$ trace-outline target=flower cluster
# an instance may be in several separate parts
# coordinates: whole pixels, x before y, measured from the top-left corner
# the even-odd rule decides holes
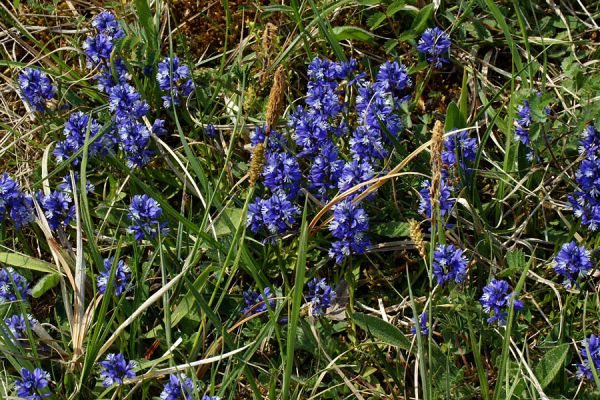
[[[256,313],[262,312],[267,310],[267,300],[269,304],[268,307],[272,309],[275,307],[275,301],[269,287],[265,287],[263,293],[257,292],[250,290],[244,292],[243,297],[246,307],[241,312],[245,314],[249,312]]]
[[[531,141],[529,135],[529,129],[532,123],[531,110],[529,102],[525,100],[522,104],[518,106],[517,111],[517,116],[518,118],[515,122],[515,139],[519,140],[521,143],[527,147],[528,151],[527,159],[530,161],[533,160],[534,152],[531,146]]]
[[[124,379],[128,378],[130,379],[135,377],[136,373],[133,371],[137,364],[133,361],[127,362],[123,354],[119,353],[109,353],[105,359],[99,363],[102,368],[100,376],[104,378],[102,383],[104,387],[109,387],[115,384],[120,385],[124,383]]]
[[[127,73],[126,65],[121,58],[116,57],[111,64],[111,55],[115,47],[115,42],[125,36],[124,32],[112,13],[105,11],[97,15],[92,22],[92,26],[99,32],[94,36],[88,37],[83,44],[83,48],[87,61],[86,65],[88,69],[99,69],[100,73],[98,79],[99,89],[108,92],[112,87],[131,78]],[[115,82],[114,77],[118,80]]]
[[[281,233],[294,224],[299,213],[299,208],[288,199],[284,192],[277,192],[270,197],[264,200],[259,198],[249,205],[247,216],[247,224],[252,232],[258,232],[261,226],[264,226],[270,233],[275,234]]]
[[[408,100],[409,96],[402,96],[403,91],[411,86],[412,82],[405,66],[398,63],[388,61],[381,66],[373,83],[367,82],[362,79],[358,81],[358,94],[356,100],[356,110],[358,114],[358,124],[349,141],[350,149],[354,160],[373,164],[387,156],[388,152],[385,146],[388,142],[387,137],[397,137],[403,126],[399,115],[403,103]]]
[[[448,34],[439,28],[435,27],[433,28],[429,28],[425,30],[420,39],[417,46],[417,50],[421,53],[428,55],[427,60],[428,62],[433,63],[436,68],[441,68],[443,64],[449,62],[448,58],[443,57],[448,51],[451,45],[451,40]]]
[[[477,139],[470,137],[467,131],[461,131],[445,138],[444,143],[444,148],[442,152],[442,162],[446,168],[455,168],[458,164],[463,171],[468,170],[465,163],[474,161],[476,157],[478,146]]]
[[[19,274],[11,267],[0,269],[0,304],[16,301],[20,299],[25,301],[31,292],[28,282],[23,276]]]
[[[18,82],[21,90],[21,95],[25,100],[35,111],[42,112],[46,110],[46,102],[54,97],[57,91],[56,87],[51,82],[47,75],[38,69],[32,68],[24,68],[18,78]]]
[[[575,176],[579,189],[569,196],[569,202],[573,210],[575,216],[580,219],[582,224],[588,227],[589,231],[597,231],[600,226],[600,135],[596,129],[590,125],[585,130],[582,138],[580,142],[580,151],[585,157],[582,161],[577,171]]]
[[[171,104],[180,105],[180,96],[187,96],[192,92],[194,85],[190,77],[190,70],[188,66],[180,64],[178,57],[173,57],[172,61],[168,56],[163,61],[158,64],[158,71],[156,75],[156,78],[159,84],[159,88],[163,91],[168,91],[167,95],[162,96],[164,107],[169,108]]]
[[[580,355],[583,362],[577,365],[578,367],[577,376],[581,379],[586,378],[592,381],[593,377],[593,373],[591,368],[595,368],[596,370],[600,370],[600,337],[593,334],[581,343],[582,349],[581,347]],[[591,358],[593,365],[590,365],[589,358]]]
[[[112,135],[106,134],[99,139],[95,139],[102,127],[92,118],[89,115],[82,112],[75,112],[70,115],[68,120],[65,124],[63,132],[65,140],[58,142],[53,153],[59,163],[60,162],[68,159],[83,148],[87,135],[90,143],[88,149],[89,157],[93,157],[99,154],[103,155],[112,148],[116,140]],[[80,155],[73,160],[73,165],[78,165],[82,156]]]
[[[368,230],[368,217],[364,209],[357,206],[349,199],[345,199],[333,207],[333,218],[329,225],[329,229],[337,240],[333,242],[328,254],[339,263],[340,263],[353,252],[359,254],[363,254],[369,245],[369,240],[365,237]]]
[[[56,190],[46,195],[41,192],[38,192],[37,199],[43,211],[49,226],[52,230],[56,230],[60,227],[67,227],[74,215],[75,211],[71,194],[67,192]]]
[[[555,272],[565,277],[564,285],[569,288],[574,284],[577,284],[577,279],[581,277],[585,277],[593,267],[590,257],[590,251],[583,246],[577,246],[576,241],[572,241],[563,245],[556,256],[553,261],[553,268]]]
[[[451,197],[452,195],[452,187],[448,185],[445,179],[442,179],[440,184],[438,201],[439,201],[440,216],[443,218],[447,214],[449,213],[456,201],[456,199]],[[422,184],[422,188],[419,192],[421,198],[419,204],[418,212],[424,215],[429,219],[432,217],[431,185],[430,180],[425,180]]]
[[[157,201],[145,194],[142,195],[135,195],[132,200],[129,210],[128,216],[132,223],[128,228],[128,232],[134,234],[136,240],[142,241],[144,237],[154,238],[160,232],[162,236],[167,235],[169,230],[166,227],[166,222],[158,221],[162,213],[162,209]]]
[[[500,326],[505,324],[511,301],[514,297],[513,306],[515,310],[521,310],[523,307],[523,302],[515,298],[517,294],[514,292],[508,293],[509,287],[506,281],[493,278],[491,282],[484,287],[482,297],[480,298],[480,302],[483,307],[484,312],[492,316],[486,320],[490,324],[491,324],[497,321]]]
[[[20,314],[16,314],[4,320],[4,324],[5,323],[9,331],[14,339],[20,339],[26,334],[27,330],[27,324],[28,322],[30,328],[39,323],[31,315],[27,315],[27,322],[24,317]]]
[[[48,386],[51,379],[50,374],[40,368],[36,368],[31,372],[25,368],[21,368],[21,372],[22,380],[17,380],[15,384],[17,389],[17,396],[27,399],[34,399],[38,400],[43,397],[47,397],[52,394],[46,390],[45,390]]]
[[[333,291],[330,285],[328,285],[325,278],[320,279],[314,278],[308,282],[308,287],[309,293],[305,296],[310,305],[311,315],[317,317],[322,316],[325,311],[331,306],[331,302],[335,297],[335,291]]]
[[[150,107],[140,94],[129,82],[131,77],[127,71],[127,66],[121,57],[117,55],[110,56],[114,50],[116,41],[124,37],[124,32],[112,14],[105,11],[95,17],[92,24],[98,31],[97,35],[87,38],[83,46],[87,59],[87,68],[99,70],[98,81],[99,89],[103,91],[108,95],[109,109],[112,114],[113,124],[111,133],[105,133],[103,138],[92,151],[96,152],[100,149],[107,149],[117,142],[119,148],[125,153],[128,166],[131,168],[147,164],[154,153],[149,149],[151,133],[159,135],[165,133],[164,121],[156,119],[151,128],[147,127],[143,119],[150,112]],[[74,143],[81,147],[81,141],[75,140]]]
[[[279,234],[295,224],[299,209],[295,203],[302,187],[320,201],[327,202],[339,192],[344,192],[375,177],[381,160],[389,154],[388,147],[393,138],[397,137],[403,126],[401,118],[408,97],[405,92],[412,84],[406,67],[396,62],[386,62],[380,67],[373,82],[365,79],[365,73],[355,74],[358,64],[353,58],[347,62],[336,62],[315,58],[308,66],[308,83],[305,104],[297,107],[289,117],[288,125],[292,130],[292,138],[298,149],[297,157],[290,150],[290,145],[279,132],[267,132],[262,128],[257,128],[250,136],[251,147],[255,148],[260,142],[265,144],[264,166],[262,172],[264,186],[269,192],[266,197],[256,199],[250,204],[247,217],[247,225],[252,232],[258,232],[263,228],[271,234]],[[330,228],[335,239],[329,254],[339,263],[352,253],[362,254],[369,244],[365,236],[369,220],[363,208],[350,203],[366,186],[346,198],[348,202],[334,207],[334,219]],[[306,172],[300,166],[305,160],[308,165]],[[351,102],[350,96],[356,93],[356,102]],[[350,154],[341,154],[346,148]]]
[[[193,399],[192,395],[195,391],[195,386],[191,378],[186,377],[184,374],[170,374],[169,377],[169,381],[164,385],[163,390],[160,395],[160,400],[191,400]]]
[[[35,217],[33,211],[33,201],[31,197],[23,193],[17,182],[6,173],[4,173],[0,178],[0,223],[3,221],[7,212],[18,230],[34,221]]]
[[[127,288],[131,279],[131,272],[129,267],[123,260],[119,260],[116,264],[113,279],[114,292],[116,296],[119,296],[126,291]],[[112,258],[108,258],[104,260],[104,270],[102,270],[97,278],[98,291],[103,294],[106,292],[107,287],[111,275],[112,267],[114,263],[114,257]]]
[[[420,316],[419,319],[414,321],[414,325],[411,327],[410,331],[413,335],[417,333],[417,328],[416,326],[418,325],[421,334],[425,336],[429,334],[429,329],[427,325],[428,323],[428,317],[427,312],[424,311]]]
[[[457,284],[462,282],[466,279],[468,261],[464,255],[463,250],[451,244],[449,245],[438,245],[434,251],[433,272],[436,278],[438,284],[443,284],[450,280],[454,280]]]

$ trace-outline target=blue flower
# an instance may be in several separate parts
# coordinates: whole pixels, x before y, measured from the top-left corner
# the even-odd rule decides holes
[[[364,209],[352,204],[351,199],[346,199],[333,206],[333,218],[329,225],[329,229],[334,237],[339,240],[332,243],[332,247],[329,251],[329,256],[335,259],[338,264],[351,254],[363,254],[369,245],[369,242],[365,235],[368,230],[368,217]]]
[[[374,172],[370,163],[366,162],[360,162],[355,160],[344,164],[338,183],[339,192],[344,192],[361,183],[368,181],[374,177]],[[360,193],[366,189],[366,186],[362,186],[357,192]]]
[[[422,35],[418,43],[417,50],[421,53],[428,54],[427,61],[434,64],[435,68],[441,68],[444,62],[448,64],[449,60],[443,57],[448,51],[451,45],[451,40],[448,34],[436,26],[435,28],[427,28]]]
[[[109,110],[119,119],[124,119],[128,120],[133,119],[139,119],[146,115],[150,109],[150,108],[146,101],[141,98],[141,94],[135,90],[135,88],[125,81],[113,87],[109,94]]]
[[[268,140],[266,143],[266,149],[269,151],[283,151],[283,147],[287,144],[285,137],[280,133],[276,131],[271,131],[268,136]],[[256,145],[265,143],[267,137],[266,130],[266,126],[258,126],[252,131],[251,131],[249,136],[250,140],[250,147],[252,148],[256,147]]]
[[[33,222],[35,220],[35,216],[33,212],[33,200],[30,195],[22,194],[16,199],[12,202],[9,214],[10,214],[10,218],[14,221],[16,229],[19,230]],[[0,222],[2,219],[0,216]]]
[[[451,187],[447,185],[446,181],[442,179],[440,184],[439,195],[440,216],[443,217],[451,210],[456,200],[451,197]],[[425,215],[428,219],[432,217],[432,210],[430,188],[431,183],[429,180],[425,180],[422,184],[422,188],[419,192],[421,197],[418,212]]]
[[[394,62],[387,61],[380,66],[376,79],[375,87],[379,90],[395,94],[411,86],[412,82],[407,69],[404,65]]]
[[[221,400],[221,397],[215,396],[204,395],[202,398],[202,400]]]
[[[104,11],[99,14],[95,16],[92,22],[92,26],[97,29],[102,33],[107,34],[115,40],[117,40],[124,37],[125,35],[118,21],[116,21],[115,17],[112,13],[107,11]]]
[[[573,194],[568,196],[569,203],[572,206],[575,217],[580,218],[583,225],[588,226],[589,231],[596,231],[600,225],[600,141],[595,130],[593,130],[588,127],[585,131],[581,141],[580,152],[586,156],[581,163],[575,175],[575,179],[579,187]]]
[[[423,312],[420,316],[418,321],[414,321],[414,324],[419,326],[421,334],[425,336],[429,334],[429,329],[427,325],[428,323],[428,317],[427,312],[423,311]],[[410,330],[411,334],[416,334],[416,326],[412,326]]]
[[[195,386],[192,379],[187,377],[183,374],[175,375],[177,374],[170,374],[169,377],[169,382],[164,385],[162,393],[160,395],[160,400],[192,400],[192,394],[195,393]]]
[[[263,200],[260,198],[256,198],[253,202],[249,204],[247,213],[246,226],[254,233],[258,232],[263,225],[262,210],[263,204]]]
[[[583,362],[580,364],[576,364],[578,367],[577,376],[580,380],[586,378],[589,380],[595,379],[594,378],[591,368],[592,368],[589,361],[588,354],[591,359],[593,363],[593,367],[597,370],[600,370],[600,337],[593,334],[588,338],[581,342],[581,348],[580,355]]]
[[[311,315],[317,317],[322,316],[327,309],[331,306],[331,302],[335,297],[335,291],[333,291],[330,285],[328,285],[325,278],[320,279],[314,278],[308,282],[308,288],[309,292],[306,297],[310,304]]]
[[[294,198],[299,190],[300,186],[299,182],[302,176],[299,166],[298,161],[295,156],[287,152],[270,152],[266,157],[263,171],[264,185],[274,193],[279,191],[283,191],[289,195],[289,198]]]
[[[442,162],[450,167],[455,167],[458,163],[464,171],[465,167],[464,163],[475,161],[478,148],[477,139],[470,137],[467,131],[461,131],[449,136],[444,139],[444,149],[442,153]]]
[[[580,148],[579,146],[580,153],[590,153],[596,150],[600,144],[600,131],[596,130],[593,125],[588,125],[584,130],[580,142]]]
[[[109,35],[100,33],[95,36],[89,37],[88,36],[82,46],[87,59],[86,66],[89,69],[93,69],[99,66],[105,66],[110,63],[110,57],[114,47],[113,38]]]
[[[438,284],[443,284],[450,280],[454,280],[457,284],[462,282],[466,279],[468,261],[464,255],[463,250],[451,244],[449,245],[438,245],[434,251],[433,272],[436,277]]]
[[[6,213],[8,212],[11,218],[14,222],[17,229],[20,229],[25,226],[34,221],[35,218],[33,212],[33,202],[30,196],[23,194],[20,187],[17,182],[6,173],[0,176],[0,222],[3,222]]]
[[[141,195],[135,195],[132,200],[129,210],[128,216],[132,223],[128,228],[128,232],[134,234],[136,240],[141,241],[147,236],[153,239],[160,232],[164,237],[168,232],[165,222],[160,222],[159,219],[162,213],[162,209],[157,201],[146,194]]]
[[[524,145],[530,145],[530,139],[528,135],[528,129],[532,123],[530,106],[528,101],[523,101],[522,105],[519,105],[517,109],[517,114],[518,118],[515,122],[516,128],[515,135],[516,133],[516,139],[520,140]]]
[[[301,156],[310,156],[317,152],[322,144],[328,142],[328,135],[332,129],[331,125],[326,116],[313,110],[305,110],[299,106],[289,117],[288,126],[294,130],[292,137],[298,146],[302,148]]]
[[[142,166],[148,163],[154,152],[148,149],[150,141],[151,133],[148,129],[145,124],[136,120],[122,120],[117,126],[117,133],[119,140],[119,146],[126,154],[127,164],[129,168],[133,168],[137,166]]]
[[[167,134],[167,130],[165,127],[165,120],[160,119],[156,119],[152,125],[152,133],[158,136],[162,136]]]
[[[216,129],[214,125],[212,124],[207,124],[204,128],[204,133],[207,137],[212,138],[216,137]]]
[[[65,192],[56,190],[45,196],[42,192],[38,192],[38,200],[46,218],[49,226],[52,230],[56,230],[60,227],[67,227],[69,224],[75,213],[75,209],[71,195],[67,192]]]
[[[555,272],[565,277],[564,285],[568,288],[577,283],[577,279],[580,277],[585,277],[593,267],[590,257],[590,251],[583,246],[577,246],[576,241],[571,241],[571,242],[564,244],[559,251],[553,262],[553,268]]]
[[[296,221],[296,217],[300,212],[297,206],[290,202],[287,196],[284,192],[279,191],[264,201],[262,201],[261,207],[262,221],[267,230],[273,234],[278,234],[283,232],[290,227],[294,225]]]
[[[18,82],[20,87],[22,96],[35,111],[42,112],[46,110],[46,101],[47,101],[53,98],[57,91],[56,87],[51,82],[47,75],[38,69],[30,68],[24,68],[18,78]]]
[[[521,143],[527,147],[528,151],[527,160],[532,161],[533,160],[534,152],[531,146],[531,141],[529,135],[529,129],[532,123],[531,112],[530,106],[528,101],[523,101],[522,105],[519,105],[517,109],[517,116],[518,118],[515,122],[515,139],[519,140]]]
[[[193,82],[190,78],[190,68],[186,65],[180,65],[179,59],[174,56],[172,60],[167,56],[163,61],[158,64],[158,71],[156,77],[159,84],[159,88],[163,91],[169,91],[170,93],[162,97],[165,109],[171,107],[171,101],[175,105],[180,105],[180,96],[188,96],[194,88]]]
[[[119,260],[116,265],[113,280],[114,292],[116,296],[119,296],[126,291],[131,279],[131,272],[129,266],[126,265],[123,260]],[[98,291],[103,294],[106,292],[107,287],[111,273],[111,270],[114,263],[114,257],[104,259],[104,270],[100,272],[99,276],[97,278]]]
[[[102,383],[104,387],[109,387],[115,384],[120,385],[124,383],[124,379],[130,378],[128,379],[134,378],[137,374],[132,370],[137,367],[135,361],[126,361],[123,354],[119,353],[118,354],[110,353],[105,359],[99,363],[102,368],[100,375],[104,379]]]
[[[16,314],[4,320],[4,324],[5,323],[13,338],[18,340],[22,338],[26,335],[27,331],[27,324],[25,319],[22,314]],[[27,318],[30,329],[39,322],[30,315],[27,315]]]
[[[364,125],[359,125],[353,132],[352,136],[349,141],[350,149],[353,159],[360,162],[373,162],[382,159],[388,155],[387,151],[384,147],[381,132],[379,128],[370,128]]]
[[[328,190],[336,188],[338,180],[339,181],[344,164],[343,160],[339,159],[338,153],[338,149],[331,141],[321,147],[320,151],[315,157],[312,163],[308,177],[309,184],[309,188],[317,191],[319,198],[324,199]]]
[[[92,141],[101,130],[101,126],[92,118],[89,115],[82,112],[75,112],[70,115],[63,131],[66,140],[58,142],[53,153],[59,162],[69,159],[73,155],[82,148],[83,148],[87,134],[89,137],[88,156],[92,157],[105,154],[115,144],[115,138],[108,134],[104,134],[102,138],[96,140],[92,143]],[[80,155],[73,160],[73,165],[78,165],[83,155]]]
[[[31,372],[25,368],[21,368],[21,373],[22,379],[15,382],[17,390],[17,396],[27,399],[34,399],[38,400],[43,397],[47,397],[52,394],[46,391],[46,393],[41,393],[44,389],[48,387],[49,382],[51,379],[50,374],[39,368],[36,368]]]
[[[125,35],[120,25],[115,19],[114,15],[109,12],[105,11],[96,16],[92,22],[92,26],[96,28],[99,32],[96,36],[88,37],[82,46],[87,59],[87,68],[92,69],[101,66],[105,80],[110,72],[110,57],[114,47],[114,42],[124,37]]]
[[[269,308],[273,309],[276,303],[269,287],[265,287],[263,293],[256,292],[252,290],[245,291],[243,294],[243,298],[246,306],[243,310],[242,308],[242,313],[245,314],[249,312],[253,313],[257,313],[262,312],[267,310],[267,300],[269,304]]]
[[[58,190],[72,195],[73,192],[72,188],[72,184],[70,175],[65,175],[61,182],[58,186]],[[94,185],[88,181],[86,184],[86,193],[94,193],[95,189]],[[78,191],[79,189],[79,174],[74,172],[75,184],[76,186],[75,190]]]
[[[97,78],[98,82],[98,89],[108,94],[116,86],[125,83],[132,78],[128,72],[127,67],[122,58],[118,57],[114,57],[113,63],[105,62],[101,64],[100,73]]]
[[[512,299],[516,297],[516,292],[508,293],[508,283],[503,280],[496,280],[494,277],[491,282],[486,286],[484,287],[482,297],[480,298],[480,302],[483,307],[484,312],[492,316],[486,320],[490,324],[491,324],[497,321],[500,326],[504,325],[506,321],[505,320],[508,315],[508,310]],[[514,299],[514,310],[520,310],[524,307],[522,301]]]

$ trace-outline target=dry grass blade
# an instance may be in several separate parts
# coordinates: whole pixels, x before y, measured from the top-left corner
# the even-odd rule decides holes
[[[73,289],[75,286],[75,280],[71,272],[71,268],[65,259],[58,244],[53,236],[44,213],[35,198],[33,198],[34,205],[38,217],[36,222],[43,232],[56,265],[59,272],[64,271],[64,275],[66,275]],[[64,277],[62,272],[59,276],[61,287],[61,292],[66,314],[73,335],[73,308],[70,302]]]
[[[85,281],[86,277],[85,270],[85,263],[83,249],[83,239],[81,221],[81,215],[76,187],[76,183],[73,171],[71,171],[70,176],[75,209],[76,231],[76,259],[74,295],[74,332],[73,340],[74,360],[79,358],[83,353],[83,342],[86,330],[85,317]]]
[[[153,379],[174,373],[184,371],[187,369],[220,361],[228,358],[245,350],[254,344],[254,341],[242,347],[234,350],[217,356],[207,358],[189,363],[183,364],[173,367],[166,368],[149,372],[127,381],[125,383],[132,383],[149,379]]]

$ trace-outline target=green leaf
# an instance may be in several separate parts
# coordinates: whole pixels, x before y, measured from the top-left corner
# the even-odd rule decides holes
[[[466,127],[466,122],[461,114],[457,105],[453,101],[448,105],[445,123],[445,131],[447,132],[453,129],[461,129]]]
[[[569,343],[564,343],[547,352],[543,358],[535,368],[535,375],[538,377],[540,385],[544,388],[549,385],[563,367],[563,365],[569,352]]]
[[[434,9],[433,8],[433,4],[428,4],[420,10],[413,21],[411,26],[411,30],[421,34],[425,29],[429,20],[433,14]]]
[[[34,298],[38,298],[40,297],[49,290],[57,286],[60,280],[59,275],[54,273],[50,273],[43,276],[34,286],[31,290],[31,293]]]
[[[508,252],[506,255],[506,261],[509,268],[510,269],[518,270],[522,270],[525,265],[525,253],[520,249],[519,249]]]
[[[242,208],[234,208],[232,209],[226,209],[225,212],[230,220],[226,222],[223,218],[218,219],[215,225],[215,232],[217,236],[221,236],[230,234],[232,230],[231,228],[231,224],[237,225],[244,215],[244,212]]]
[[[381,26],[381,25],[386,19],[386,15],[382,12],[376,12],[367,19],[367,24],[371,30],[374,30]]]
[[[386,14],[390,17],[400,11],[410,11],[412,15],[417,13],[415,12],[419,9],[411,5],[406,5],[406,1],[404,0],[396,0],[395,2],[389,5],[386,11]]]
[[[379,318],[365,314],[359,313],[355,313],[352,317],[356,324],[366,331],[371,333],[376,338],[389,345],[395,346],[405,350],[411,349],[411,343],[399,329],[393,325]]]
[[[56,273],[58,272],[54,265],[41,260],[36,259],[28,256],[12,253],[0,252],[0,263],[7,264],[14,267],[27,269],[37,271],[49,273]]]
[[[408,237],[410,231],[409,224],[405,222],[391,222],[387,223],[379,224],[373,227],[373,231],[378,234],[384,236],[392,238],[404,237]]]
[[[333,34],[338,41],[345,40],[357,40],[367,42],[372,40],[374,36],[372,33],[360,28],[352,26],[340,26],[332,28],[332,32]]]

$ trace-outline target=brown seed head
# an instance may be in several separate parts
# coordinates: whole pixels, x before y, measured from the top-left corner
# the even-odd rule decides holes
[[[263,143],[259,143],[254,149],[252,156],[251,161],[249,172],[249,181],[250,187],[254,186],[260,176],[262,172],[264,160],[265,151],[265,147]]]
[[[273,84],[269,95],[266,116],[266,133],[268,134],[275,125],[283,110],[284,97],[284,93],[286,85],[286,80],[285,71],[283,65],[280,65],[275,73]]]
[[[425,257],[426,252],[425,247],[425,243],[422,231],[418,222],[413,219],[409,219],[409,234],[411,239],[414,243],[418,250],[421,257]]]
[[[435,123],[432,134],[431,153],[431,167],[432,177],[430,190],[430,194],[432,209],[432,225],[435,218],[435,211],[439,204],[439,199],[438,199],[442,173],[442,158],[443,136],[443,125],[441,121],[437,120]]]

